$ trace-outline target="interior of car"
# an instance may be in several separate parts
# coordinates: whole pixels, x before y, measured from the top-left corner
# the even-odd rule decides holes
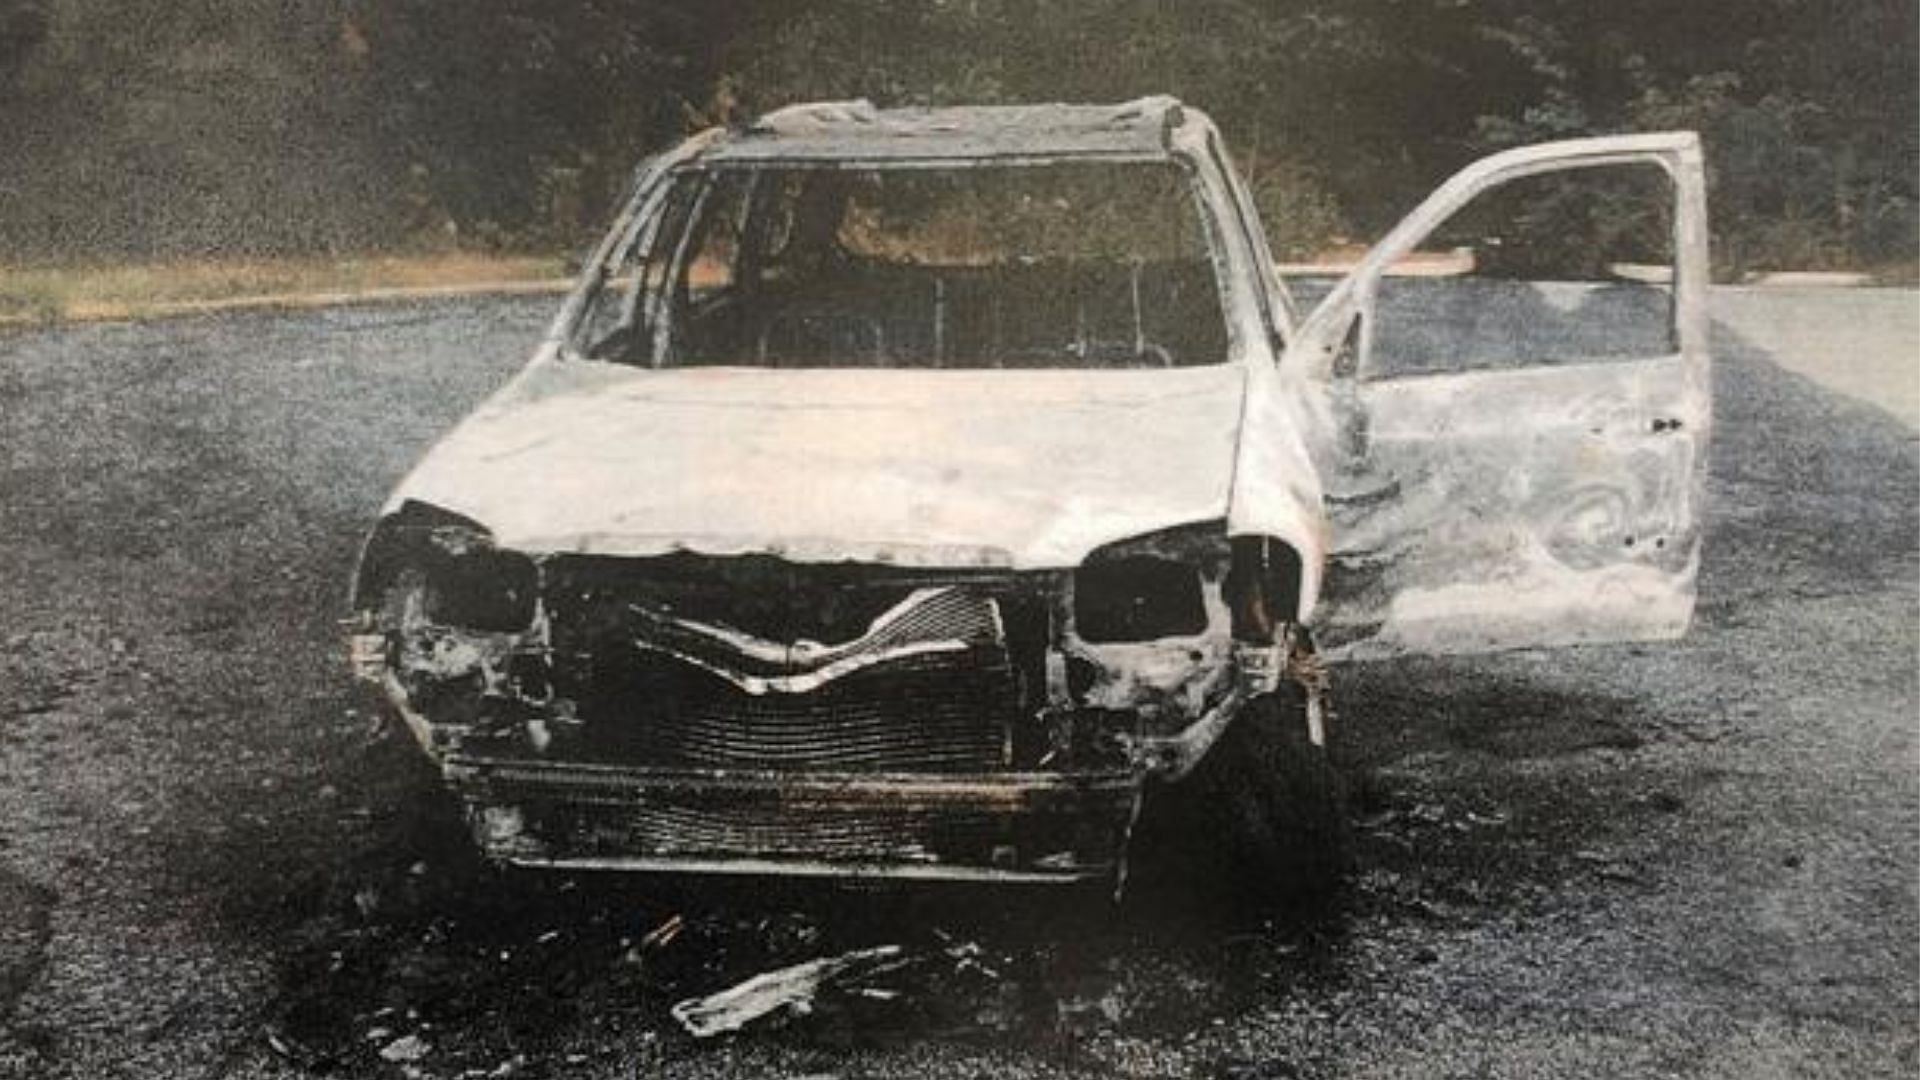
[[[1222,362],[1228,343],[1214,271],[1187,174],[1163,163],[1131,166],[984,166],[944,169],[753,168],[683,173],[626,260],[624,297],[608,289],[588,321],[588,356],[647,366],[1002,368],[1162,368]]]

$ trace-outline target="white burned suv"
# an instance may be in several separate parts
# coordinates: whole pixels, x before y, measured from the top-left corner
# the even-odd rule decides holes
[[[1249,192],[1205,116],[1168,98],[1122,104],[878,110],[863,102],[796,105],[734,130],[708,132],[640,165],[622,212],[526,368],[438,444],[394,492],[365,546],[354,586],[353,663],[385,693],[464,804],[483,852],[509,864],[558,868],[1052,882],[1119,875],[1144,801],[1196,791],[1192,845],[1218,850],[1234,883],[1258,899],[1326,878],[1340,821],[1326,745],[1325,660],[1676,637],[1692,616],[1709,406],[1703,166],[1691,133],[1609,137],[1524,148],[1479,161],[1446,183],[1340,279],[1307,281],[1319,302],[1304,314],[1277,269]]]

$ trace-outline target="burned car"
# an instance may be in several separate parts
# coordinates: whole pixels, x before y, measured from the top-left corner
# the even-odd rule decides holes
[[[1256,892],[1327,873],[1326,845],[1296,839],[1339,831],[1338,781],[1327,762],[1327,660],[1677,637],[1692,617],[1709,406],[1703,165],[1691,133],[1607,137],[1518,149],[1480,161],[1447,182],[1303,312],[1279,274],[1251,197],[1206,116],[1169,98],[1113,105],[876,109],[864,102],[805,104],[697,137],[639,166],[623,209],[529,365],[434,448],[394,492],[365,545],[353,587],[352,662],[386,696],[466,807],[477,844],[499,862],[549,868],[1042,882],[1115,879],[1144,804],[1197,784],[1236,880]],[[1567,241],[1569,182],[1618,173],[1645,203],[1626,217],[1638,262]],[[1540,180],[1556,186],[1517,211],[1603,280],[1545,278],[1519,244],[1467,213],[1486,197]],[[1452,222],[1492,274],[1407,275],[1423,245],[1459,252]]]

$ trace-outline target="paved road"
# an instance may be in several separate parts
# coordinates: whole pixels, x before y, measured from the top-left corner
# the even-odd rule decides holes
[[[1713,312],[1726,331],[1765,348],[1771,361],[1852,398],[1881,407],[1920,431],[1920,293],[1911,290],[1780,287],[1726,287],[1715,290]]]
[[[82,327],[0,339],[0,934],[0,1077],[540,1076],[1697,1076],[1912,1075],[1920,1065],[1920,761],[1916,761],[1920,450],[1891,390],[1819,374],[1848,349],[1795,318],[1771,340],[1750,313],[1725,312],[1702,618],[1684,643],[1345,668],[1339,672],[1354,774],[1365,777],[1359,878],[1328,925],[1225,930],[1149,896],[1112,918],[1086,897],[711,890],[497,878],[475,864],[410,753],[373,729],[345,682],[332,627],[359,529],[400,469],[518,361],[551,307],[545,301],[499,301]],[[669,1003],[779,963],[890,941],[914,951],[897,1000],[825,1000],[817,1014],[711,1044],[692,1043],[665,1015]],[[1875,347],[1914,355],[1912,332],[1887,321]],[[682,931],[657,948],[642,939],[678,914]]]

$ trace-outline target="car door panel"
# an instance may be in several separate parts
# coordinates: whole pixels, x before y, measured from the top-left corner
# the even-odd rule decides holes
[[[1322,605],[1323,643],[1352,656],[1485,651],[1500,648],[1679,636],[1690,616],[1699,522],[1690,482],[1699,450],[1688,419],[1667,408],[1686,376],[1680,360],[1642,364],[1603,364],[1412,378],[1375,386],[1368,394],[1370,446],[1362,466],[1344,471],[1326,496],[1335,539]]]
[[[1358,658],[1677,637],[1691,621],[1700,544],[1700,504],[1711,411],[1707,391],[1704,203],[1697,142],[1689,134],[1589,140],[1502,155],[1468,168],[1390,235],[1317,310],[1287,361],[1315,368],[1334,423],[1318,458],[1334,545],[1314,621],[1322,643],[1335,656]],[[1544,343],[1524,363],[1481,369],[1371,377],[1382,271],[1476,194],[1515,177],[1596,164],[1659,164],[1673,180],[1675,259],[1670,340],[1637,339],[1601,360],[1561,359]],[[1539,317],[1509,303],[1478,322],[1524,341]],[[1541,312],[1575,302],[1551,296]]]

